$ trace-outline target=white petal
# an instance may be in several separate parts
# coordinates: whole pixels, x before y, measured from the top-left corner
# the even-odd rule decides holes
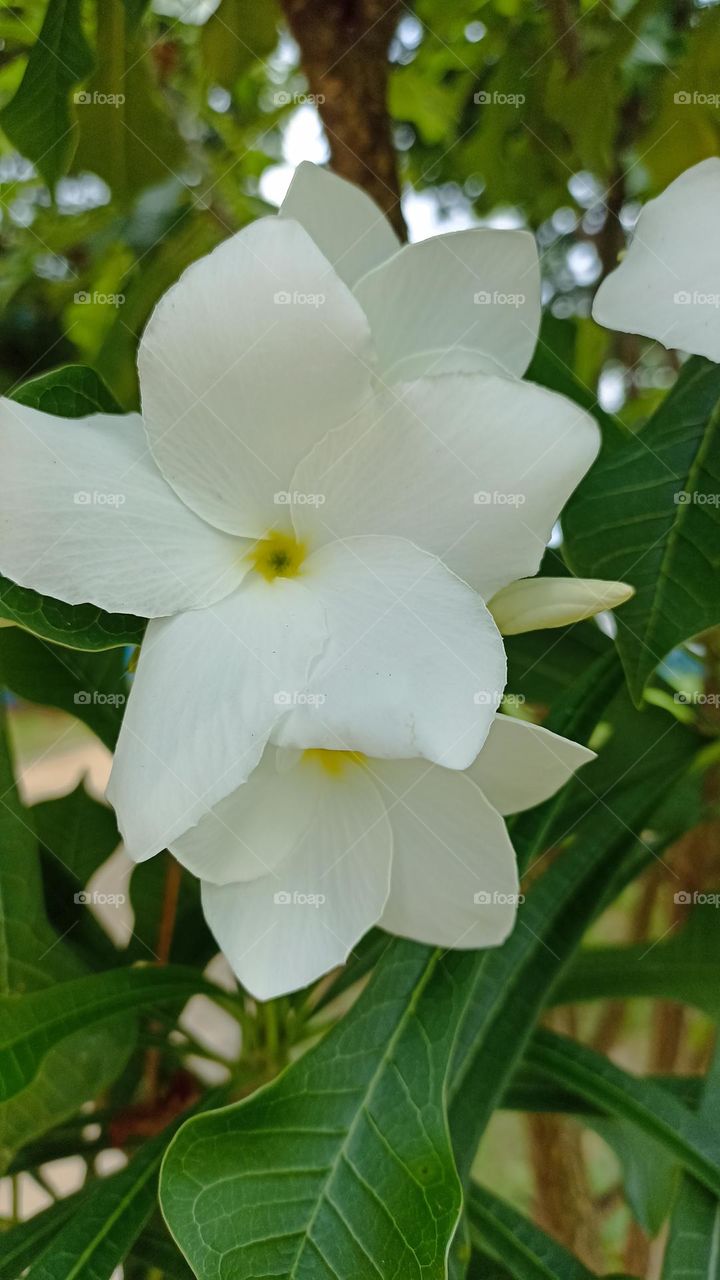
[[[282,691],[304,686],[311,662],[325,642],[326,630],[320,603],[295,580],[280,577],[271,582],[252,572],[237,591],[214,608],[151,623],[145,639],[119,739],[108,791],[130,856],[141,861],[176,839],[246,780],[258,762],[271,729],[285,712]]]
[[[284,522],[286,507],[281,504],[297,462],[328,429],[347,419],[367,395],[370,382],[371,347],[367,322],[360,307],[305,231],[290,219],[271,217],[254,222],[190,267],[157,305],[140,343],[139,368],[144,418],[155,459],[172,486],[200,515],[230,532],[255,537]]]
[[[207,525],[177,498],[158,470],[148,450],[141,420],[137,415],[94,415],[79,419],[61,419],[3,398],[0,402],[0,571],[21,585],[74,604],[89,602],[107,610],[156,617],[218,601],[240,582],[247,568],[243,561],[245,544]]]
[[[543,577],[519,580],[502,589],[489,603],[489,607],[501,633],[507,635],[567,625],[592,617],[602,611],[616,608],[633,596],[634,588],[628,584],[598,579],[560,578]]]
[[[356,942],[379,920],[388,895],[392,849],[392,835],[383,799],[364,767],[351,763],[340,777],[328,774],[318,788],[314,819],[290,856],[269,875],[248,883],[219,886],[204,883],[201,891],[207,922],[240,981],[256,998],[267,999],[299,989],[345,961]],[[310,767],[301,761],[298,770]]]
[[[462,770],[474,759],[484,740],[505,684],[505,656],[500,637],[480,597],[438,562],[403,539],[369,537],[328,544],[306,561],[303,582],[325,609],[330,640],[313,670],[309,698],[295,705],[272,739],[286,746],[355,750],[373,756],[421,756]]]
[[[499,945],[507,936],[514,923],[517,906],[518,879],[515,855],[504,822],[469,776],[413,760],[371,762],[377,781],[383,785],[393,832],[393,859],[390,895],[380,924],[387,930],[430,945],[466,949]]]
[[[290,186],[279,211],[282,216],[294,219],[303,226],[342,279],[351,286],[363,275],[392,255],[400,248],[400,243],[387,219],[371,198],[357,186],[310,162],[302,162],[296,169]]]
[[[540,277],[537,251],[533,237],[527,232],[481,228],[443,234],[406,247],[358,281],[354,291],[369,318],[383,374],[403,358],[427,351],[429,367],[433,351],[461,346],[489,356],[511,373],[522,375],[530,362],[537,338],[540,320]]]
[[[481,787],[494,807],[502,814],[511,814],[533,807],[553,795],[564,785],[577,769],[595,758],[595,753],[589,749],[539,726],[501,714],[496,717],[481,753],[468,771],[469,776]]]
[[[294,505],[292,517],[301,535],[312,543],[364,532],[405,536],[440,557],[487,600],[510,581],[536,573],[560,509],[590,465],[599,448],[600,434],[594,419],[566,398],[531,384],[500,377],[452,374],[419,380],[378,397],[349,424],[329,434],[298,467],[292,486],[297,494],[321,497],[319,505]]]
[[[612,329],[645,335],[660,341],[667,348],[677,348],[720,361],[720,247],[716,230],[720,213],[720,159],[712,156],[684,172],[656,199],[647,203],[640,214],[631,244],[620,265],[602,283],[595,298],[593,314],[598,323]]]
[[[244,784],[223,799],[191,829],[172,842],[171,850],[181,863],[201,879],[219,885],[255,879],[272,872],[293,850],[314,818],[317,801],[318,771],[299,767],[302,760],[295,760],[292,767],[279,771],[276,758],[280,752],[267,747],[259,764]]]

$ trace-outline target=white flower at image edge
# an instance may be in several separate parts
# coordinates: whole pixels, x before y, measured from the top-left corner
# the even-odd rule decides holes
[[[539,768],[551,792],[589,755],[583,749],[496,714],[505,681],[505,655],[493,610],[507,614],[511,631],[544,624],[536,589],[524,601],[557,515],[598,451],[594,419],[563,397],[519,380],[532,354],[539,323],[539,270],[530,234],[486,229],[452,233],[403,248],[368,196],[321,170],[302,164],[279,214],[251,224],[188,269],[157,305],[142,338],[139,355],[142,414],[62,420],[5,399],[0,407],[0,571],[18,583],[62,600],[150,617],[120,735],[108,792],[130,855],[140,861],[168,845],[204,879],[207,918],[253,991],[271,995],[308,981],[339,961],[373,923],[447,946],[499,943],[515,909],[480,911],[463,876],[482,880],[483,868],[511,892],[515,879],[513,852],[497,812],[509,787],[513,810],[537,802]],[[266,876],[289,870],[304,885],[303,841],[312,882],[319,858],[334,871],[325,911],[293,912],[297,925],[247,953],[248,914],[259,928]],[[560,591],[548,580],[549,625],[588,615],[625,598],[623,586],[582,581]],[[312,755],[275,772],[275,747],[297,752],[352,752],[334,801],[325,789],[339,776]],[[197,851],[207,831],[210,863],[223,866],[218,889]],[[412,802],[387,799],[417,777]],[[504,770],[491,769],[497,797],[483,773],[502,756]],[[418,846],[418,866],[408,870],[405,851]]]
[[[594,301],[593,314],[597,322],[611,329],[644,335],[660,341],[667,348],[681,350],[720,362],[720,244],[717,231],[720,214],[720,158],[711,157],[686,170],[657,198],[648,202],[642,209],[630,245],[619,266],[602,282]]]

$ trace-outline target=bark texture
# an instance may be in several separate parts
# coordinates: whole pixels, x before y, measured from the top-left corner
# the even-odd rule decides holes
[[[397,162],[387,107],[388,75],[388,47],[402,10],[401,0],[281,0],[289,27],[300,48],[303,68],[328,138],[333,171],[363,188],[383,210],[400,236],[406,239],[406,229],[401,210]]]

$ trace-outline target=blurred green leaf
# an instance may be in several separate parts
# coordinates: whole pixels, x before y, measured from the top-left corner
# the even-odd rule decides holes
[[[81,0],[48,0],[43,24],[31,51],[22,81],[14,97],[0,112],[0,126],[21,154],[34,162],[47,183],[52,186],[67,169],[77,142],[77,125],[70,107],[70,90],[92,70],[93,56],[84,35],[81,20]]]
[[[95,651],[73,650],[60,645],[54,645],[19,628],[1,628],[0,633],[0,679],[14,693],[28,701],[57,708],[77,717],[90,727],[108,748],[113,749],[119,730],[128,689],[125,654],[118,648]]]
[[[0,1044],[12,1036],[12,1010],[32,1008],[34,1001],[57,1010],[61,1002],[58,994],[65,982],[74,987],[84,967],[49,924],[44,907],[36,838],[32,825],[32,816],[21,806],[16,790],[3,723],[0,727],[0,895]],[[5,1169],[17,1149],[75,1112],[82,1102],[97,1095],[121,1070],[133,1046],[133,1021],[122,1017],[111,1027],[82,1022],[69,1029],[66,1037],[49,1046],[26,1082],[24,1090],[0,1105],[0,1169]],[[13,1059],[8,1049],[0,1052],[0,1091],[8,1085],[7,1071]]]
[[[712,1123],[687,1108],[671,1094],[652,1082],[629,1074],[586,1046],[541,1028],[535,1034],[526,1054],[527,1062],[563,1086],[571,1088],[609,1113],[636,1125],[649,1137],[659,1143],[705,1186],[716,1194],[720,1194],[720,1128],[716,1127],[716,1116]]]
[[[483,1187],[472,1185],[468,1197],[468,1210],[471,1238],[474,1246],[497,1262],[509,1267],[513,1280],[591,1280],[592,1274],[570,1253],[506,1202]]]
[[[694,1179],[686,1177],[681,1184],[672,1217],[663,1265],[662,1280],[679,1280],[690,1277],[694,1280],[720,1280],[720,1203],[717,1197]],[[716,1045],[715,1056],[706,1080],[699,1113],[701,1121],[706,1120],[712,1125],[717,1125],[717,1118],[720,1113],[720,1046]],[[720,1159],[720,1144],[716,1150],[716,1158]]]
[[[78,106],[79,141],[74,163],[75,171],[91,170],[105,180],[119,203],[123,204],[145,187],[175,176],[185,157],[183,142],[167,112],[153,80],[152,51],[147,48],[136,18],[121,0],[97,0],[97,65]]]
[[[696,906],[687,924],[666,941],[646,942],[632,946],[592,947],[578,953],[553,994],[557,1003],[604,999],[646,998],[679,1001],[703,1010],[715,1019],[720,1019],[720,954],[718,948],[718,930],[720,923],[717,910],[711,902]],[[720,893],[707,896],[720,902]]]

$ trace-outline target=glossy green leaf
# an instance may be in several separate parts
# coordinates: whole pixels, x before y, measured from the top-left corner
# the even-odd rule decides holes
[[[24,75],[16,94],[0,113],[0,127],[20,153],[33,161],[48,184],[52,186],[67,169],[77,142],[77,124],[70,103],[71,91],[93,68],[93,56],[83,33],[81,0],[48,0],[44,20],[37,39],[32,46]]]
[[[39,637],[63,646],[86,650],[105,650],[118,646],[141,643],[146,621],[133,615],[111,614],[91,604],[70,605],[16,584],[0,574],[0,617],[10,620]],[[117,403],[94,371],[83,366],[67,366],[27,382],[14,391],[12,398],[22,403],[62,418],[82,417],[96,412],[113,413],[120,412]]]
[[[320,1044],[271,1084],[240,1104],[187,1122],[168,1151],[161,1175],[161,1202],[168,1226],[201,1280],[246,1280],[260,1276],[367,1278],[388,1275],[441,1280],[445,1275],[447,1247],[460,1211],[460,1190],[452,1157],[444,1111],[444,1079],[455,1029],[464,1005],[462,977],[474,967],[473,955],[432,953],[411,943],[395,942],[354,1008]]]
[[[645,427],[635,435],[614,425],[606,426],[600,457],[572,497],[563,516],[567,558],[576,574],[628,581],[636,588],[636,596],[617,612],[618,644],[632,694],[638,704],[650,674],[674,646],[720,621],[720,368],[696,357],[685,366],[678,382]]]

